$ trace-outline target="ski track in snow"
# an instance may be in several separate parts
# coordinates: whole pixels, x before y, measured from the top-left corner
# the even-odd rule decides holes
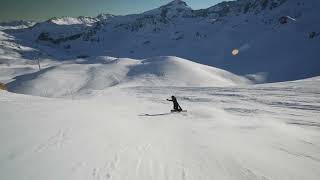
[[[38,152],[42,152],[50,148],[55,148],[53,147],[60,148],[61,148],[66,140],[66,132],[64,130],[60,130],[58,133],[48,139],[43,143],[37,146],[35,151]]]

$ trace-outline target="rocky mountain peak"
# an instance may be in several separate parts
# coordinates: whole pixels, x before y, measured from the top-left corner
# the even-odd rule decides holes
[[[181,0],[176,0],[172,1],[169,3],[163,6],[164,7],[174,7],[178,8],[185,7],[190,8],[187,4],[187,3]]]
[[[148,11],[144,14],[151,15],[159,15],[163,18],[171,18],[181,16],[188,12],[192,10],[191,7],[188,6],[187,3],[181,0],[175,0],[171,2],[156,9],[149,11]]]

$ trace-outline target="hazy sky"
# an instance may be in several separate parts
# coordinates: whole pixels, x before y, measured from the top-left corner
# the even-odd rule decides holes
[[[4,21],[24,19],[35,20],[39,21],[40,20],[48,19],[55,16],[73,16],[75,17],[83,15],[84,16],[95,16],[101,13],[108,13],[117,15],[121,15],[141,12],[155,8],[165,4],[173,0],[0,0],[0,21]],[[194,9],[206,8],[211,6],[223,0],[185,0],[185,2]]]

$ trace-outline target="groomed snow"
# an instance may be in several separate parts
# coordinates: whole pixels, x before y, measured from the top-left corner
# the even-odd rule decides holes
[[[0,91],[0,143],[0,179],[29,179],[36,180],[51,179],[68,180],[109,179],[117,180],[124,179],[138,180],[163,179],[191,179],[195,180],[214,179],[224,180],[255,179],[278,179],[285,180],[300,179],[317,180],[320,175],[320,133],[319,129],[320,101],[320,77],[301,81],[261,85],[234,87],[119,87],[101,91],[95,91],[91,98],[79,99],[54,99],[23,95]],[[164,100],[173,94],[176,95],[182,107],[189,111],[186,113],[169,113],[172,104]]]

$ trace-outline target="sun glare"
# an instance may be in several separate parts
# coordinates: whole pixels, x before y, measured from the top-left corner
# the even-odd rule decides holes
[[[239,54],[239,50],[237,49],[233,49],[232,51],[232,55],[235,56]]]

